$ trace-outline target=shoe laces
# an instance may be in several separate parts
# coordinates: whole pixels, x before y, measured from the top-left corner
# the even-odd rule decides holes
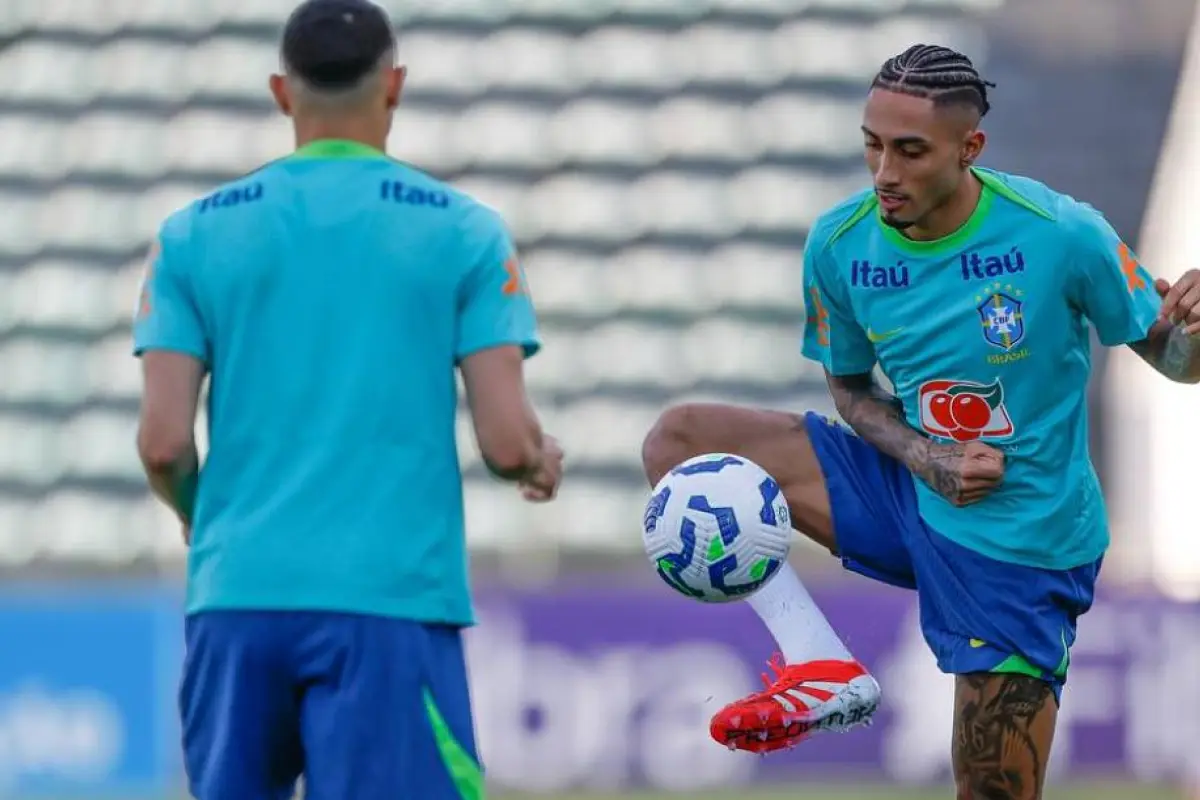
[[[829,660],[814,661],[801,664],[788,664],[781,653],[776,652],[766,664],[772,674],[760,673],[765,689],[747,700],[765,699],[785,689],[792,688],[791,684],[819,681],[846,683],[864,672],[863,668],[855,662],[848,662]]]
[[[761,673],[760,676],[764,686],[765,692],[769,694],[773,688],[783,680],[787,671],[788,666],[781,652],[776,652],[772,656],[766,663],[768,668],[773,675],[766,672]]]
[[[776,651],[766,663],[769,672],[760,672],[760,677],[763,684],[763,690],[746,698],[743,702],[752,703],[769,699],[784,687],[784,682],[790,669],[782,654]]]

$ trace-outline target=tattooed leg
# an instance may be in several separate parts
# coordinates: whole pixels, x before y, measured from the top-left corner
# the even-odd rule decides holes
[[[957,677],[953,753],[953,762],[959,800],[1041,800],[1057,715],[1057,705],[1050,685],[1029,676],[1013,674],[970,674]]]

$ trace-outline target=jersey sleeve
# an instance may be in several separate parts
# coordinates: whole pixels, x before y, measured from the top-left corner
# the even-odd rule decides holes
[[[1079,204],[1072,212],[1072,256],[1071,290],[1072,300],[1096,329],[1100,342],[1106,346],[1115,346],[1143,340],[1160,314],[1161,300],[1154,288],[1154,279],[1141,265],[1132,250],[1098,211],[1084,204]]]
[[[496,217],[490,218],[472,238],[480,244],[474,250],[479,254],[470,258],[467,270],[460,284],[455,358],[459,361],[475,352],[504,345],[520,345],[528,359],[541,348],[535,313],[526,278],[511,237],[503,223]]]
[[[829,374],[837,376],[870,373],[876,364],[875,351],[865,332],[853,316],[848,293],[843,282],[838,279],[823,240],[814,234],[810,234],[804,250],[804,289],[806,317],[803,337],[802,352],[805,357],[821,363]]]
[[[182,223],[178,217],[173,217],[163,224],[151,245],[146,260],[146,268],[133,321],[133,352],[137,357],[150,350],[164,350],[185,353],[207,364],[210,356],[209,340],[194,292],[193,275],[189,273],[190,259]]]

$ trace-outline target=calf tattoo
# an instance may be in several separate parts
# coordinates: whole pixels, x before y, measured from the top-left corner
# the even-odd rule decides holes
[[[956,714],[954,729],[953,760],[959,800],[1041,800],[1057,708],[1051,688],[1045,682],[1025,675],[973,674],[957,677]]]

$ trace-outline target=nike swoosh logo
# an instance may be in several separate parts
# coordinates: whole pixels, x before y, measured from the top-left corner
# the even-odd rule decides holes
[[[902,327],[879,333],[877,333],[870,328],[867,331],[867,336],[870,342],[877,343],[885,341],[901,333],[905,329]]]

